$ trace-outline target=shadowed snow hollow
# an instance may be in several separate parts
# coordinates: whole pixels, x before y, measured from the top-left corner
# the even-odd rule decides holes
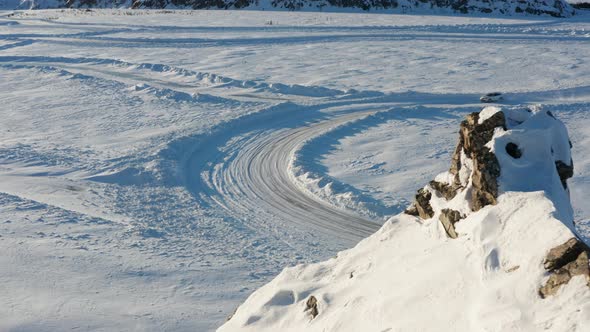
[[[482,112],[470,114],[461,125],[459,142],[449,171],[438,175],[435,180],[418,192],[415,204],[404,213],[391,218],[378,232],[361,242],[354,248],[340,253],[334,258],[324,262],[287,268],[275,279],[251,295],[219,331],[538,331],[587,331],[590,327],[590,291],[588,287],[588,246],[576,238],[566,180],[574,173],[567,131],[563,123],[542,109],[487,107]]]

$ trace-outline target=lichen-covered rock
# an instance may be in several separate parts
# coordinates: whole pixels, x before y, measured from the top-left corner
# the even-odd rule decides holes
[[[453,239],[459,237],[455,230],[455,223],[465,217],[459,212],[454,210],[448,209],[443,209],[439,215],[439,219],[448,236]]]

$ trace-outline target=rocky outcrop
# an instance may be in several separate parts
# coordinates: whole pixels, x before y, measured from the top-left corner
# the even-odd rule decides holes
[[[452,179],[449,183],[434,180],[429,183],[429,187],[420,189],[415,197],[414,204],[405,212],[411,215],[418,216],[423,219],[433,218],[434,214],[430,202],[432,195],[431,191],[441,196],[447,201],[451,200],[460,192],[469,189],[469,200],[472,211],[477,211],[487,205],[496,204],[496,199],[498,195],[498,185],[497,180],[500,175],[500,166],[498,161],[486,144],[491,141],[496,128],[506,129],[506,120],[503,112],[497,112],[486,119],[480,118],[480,113],[475,112],[468,115],[465,120],[461,122],[460,126],[458,143],[454,151],[449,172]],[[447,209],[442,211],[439,218],[449,237],[456,238],[457,234],[454,228],[454,224],[463,218],[459,212]]]
[[[547,15],[555,17],[567,17],[573,15],[574,11],[568,3],[562,0],[530,0],[525,2],[517,0],[489,1],[457,0],[270,0],[272,7],[293,10],[298,10],[306,8],[316,8],[321,9],[329,7],[350,8],[357,8],[365,11],[379,9],[390,9],[395,12],[407,13],[416,10],[445,9],[451,12],[466,14],[471,13],[489,14],[494,13],[508,15],[520,14],[537,15]],[[242,0],[250,4],[244,6],[257,6],[260,0]],[[197,3],[203,0],[185,0],[187,1]]]
[[[583,251],[588,250],[584,244],[576,238],[571,238],[563,244],[551,249],[548,253],[543,263],[545,269],[550,271],[555,270],[564,266],[568,263],[576,259]]]
[[[485,0],[126,0],[122,1],[106,0],[25,0],[19,5],[19,9],[26,8],[36,9],[57,8],[118,8],[122,7],[159,9],[172,8],[203,9],[236,9],[249,8],[298,10],[305,9],[325,10],[327,8],[355,8],[366,11],[373,10],[390,10],[395,13],[425,12],[429,11],[468,14],[531,15],[541,15],[557,17],[570,17],[576,12],[565,0],[503,0],[499,1]],[[1,9],[16,9],[14,8],[0,8]]]
[[[496,205],[498,195],[498,179],[501,173],[500,164],[496,156],[488,147],[494,136],[496,130],[507,131],[507,122],[505,113],[497,108],[486,108],[481,113],[470,113],[460,125],[458,144],[454,151],[448,173],[440,178],[447,181],[431,181],[428,186],[419,190],[412,205],[405,213],[429,220],[436,214],[432,207],[431,201],[434,197],[451,202],[459,193],[463,193],[460,199],[467,199],[472,213],[488,205]],[[540,296],[544,298],[553,295],[574,277],[584,275],[590,287],[590,249],[581,241],[574,237],[551,250],[546,255],[543,265],[548,274],[548,279],[539,289]],[[437,217],[448,237],[454,239],[459,236],[455,228],[456,223],[467,217],[456,210],[442,207],[440,202],[435,205],[441,207]],[[567,180],[573,176],[574,167],[569,153],[551,148],[551,156],[569,159],[569,163],[559,160],[555,161],[556,170],[563,188],[567,191]],[[523,158],[523,152],[519,146],[517,138],[511,138],[501,145],[505,150],[505,155],[514,159]],[[531,109],[520,110],[520,114],[532,114]],[[571,149],[572,145],[570,140],[568,145],[563,146],[559,149]],[[519,124],[523,122],[510,118],[512,122]],[[550,118],[557,119],[549,112],[545,112]],[[508,268],[509,272],[515,271],[518,267]]]
[[[582,242],[575,238],[572,238],[563,244],[551,249],[548,253],[544,262],[544,267],[549,273],[549,277],[546,282],[539,290],[539,294],[543,298],[553,295],[560,289],[560,287],[566,284],[575,276],[583,276],[590,287],[590,263],[589,259],[590,249]]]
[[[495,156],[486,145],[491,140],[496,127],[500,127],[506,130],[506,122],[503,112],[497,112],[493,116],[479,124],[479,113],[471,113],[461,125],[460,135],[461,135],[459,144],[463,144],[463,151],[473,162],[472,180],[473,188],[471,199],[472,210],[477,211],[483,207],[490,204],[496,204],[496,200],[498,192],[497,178],[500,176],[500,167],[498,161]],[[457,181],[458,173],[455,177],[455,181]]]
[[[434,212],[430,204],[430,200],[432,196],[431,192],[424,188],[419,190],[415,196],[415,202],[410,208],[405,211],[406,214],[417,216],[423,219],[428,219],[434,217]]]
[[[364,10],[387,9],[404,13],[414,10],[445,9],[451,12],[466,14],[471,13],[488,14],[493,13],[507,15],[516,15],[520,14],[531,15],[547,15],[555,17],[568,17],[574,14],[573,8],[566,2],[562,0],[531,0],[527,1],[513,0],[492,1],[488,0],[479,1],[467,0],[271,0],[267,2],[271,7],[292,10],[300,10],[306,8],[324,9],[329,7],[346,8],[356,8]],[[237,9],[263,6],[263,2],[259,0],[134,0],[133,8],[165,8],[169,4],[179,7],[184,7],[196,9]]]
[[[458,187],[453,186],[446,183],[438,182],[434,180],[432,180],[429,184],[432,188],[443,196],[446,200],[450,200],[454,198],[457,193],[457,191]]]
[[[576,9],[583,10],[590,10],[590,2],[578,2],[580,3],[575,3],[571,4],[572,7]]]

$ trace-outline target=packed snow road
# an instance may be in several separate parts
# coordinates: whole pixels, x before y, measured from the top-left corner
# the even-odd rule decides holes
[[[479,97],[486,92],[503,91],[506,104],[544,103],[570,126],[577,173],[572,182],[572,197],[579,217],[586,215],[590,162],[586,158],[590,65],[590,25],[583,16],[567,20],[540,18],[519,19],[422,16],[231,11],[135,11],[120,10],[0,12],[0,252],[0,308],[0,330],[82,330],[207,331],[215,329],[256,288],[272,279],[285,266],[326,259],[351,246],[378,228],[387,217],[404,210],[416,189],[448,166],[448,157],[455,143],[457,122],[468,112],[480,110]]]
[[[199,188],[208,187],[212,190],[204,192],[203,199],[213,200],[238,220],[248,220],[256,216],[260,219],[279,219],[281,225],[295,225],[302,229],[334,238],[339,238],[346,243],[354,244],[379,228],[379,223],[361,217],[353,212],[338,208],[308,193],[297,183],[290,169],[290,163],[298,149],[305,142],[341,124],[364,117],[371,113],[362,112],[338,116],[334,119],[325,120],[300,127],[289,129],[259,129],[232,140],[231,146],[217,156],[216,160],[206,160],[211,168],[198,174],[203,157],[200,150],[193,154],[187,169],[191,180],[190,188]],[[293,120],[288,117],[271,121],[293,126]],[[197,191],[197,195],[203,194]]]

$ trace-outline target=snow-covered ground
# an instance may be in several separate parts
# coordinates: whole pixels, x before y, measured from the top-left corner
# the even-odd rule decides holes
[[[506,92],[504,104],[543,104],[569,126],[576,174],[570,182],[575,215],[580,229],[587,234],[590,208],[585,202],[590,192],[590,64],[590,18],[584,15],[569,19],[530,18],[522,19],[237,11],[58,11],[0,12],[0,257],[0,330],[29,331],[86,330],[203,331],[216,329],[248,295],[290,265],[327,259],[378,229],[385,219],[406,207],[416,190],[448,166],[459,122],[467,113],[480,110],[479,95],[492,91]]]

